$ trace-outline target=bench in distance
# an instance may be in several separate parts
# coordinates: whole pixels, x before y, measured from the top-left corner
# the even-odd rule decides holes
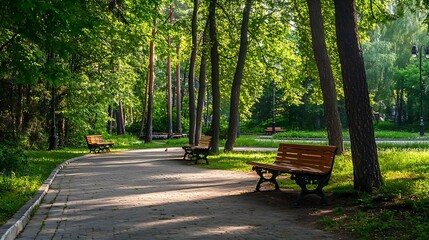
[[[97,153],[95,152],[99,152],[98,153],[102,151],[110,152],[110,147],[114,145],[114,143],[112,142],[105,142],[102,136],[103,135],[87,135],[86,138],[87,144],[91,154],[91,152]]]
[[[273,131],[271,130],[274,128],[270,127],[268,127],[264,129],[265,134],[272,134]],[[275,131],[276,133],[279,132],[284,132],[285,130],[280,127],[275,127]]]
[[[206,164],[208,164],[208,161],[207,157],[211,150],[211,145],[210,147],[212,137],[210,136],[200,136],[199,140],[198,145],[188,145],[181,147],[184,149],[185,153],[183,158],[184,160],[188,158],[189,156],[190,160],[194,160],[196,165],[199,162],[197,161],[202,159],[206,161]]]

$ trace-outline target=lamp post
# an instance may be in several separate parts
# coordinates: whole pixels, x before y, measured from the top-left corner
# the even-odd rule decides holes
[[[420,47],[421,50],[419,52],[419,49],[415,44],[412,48],[412,55],[413,57],[417,57],[417,52],[419,55],[419,70],[420,90],[420,136],[423,137],[424,135],[424,129],[423,110],[423,90],[422,71],[422,58],[423,46]],[[428,58],[429,58],[429,47],[425,47],[425,57]]]

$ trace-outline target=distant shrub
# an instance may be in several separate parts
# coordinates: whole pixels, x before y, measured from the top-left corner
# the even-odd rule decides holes
[[[17,147],[5,145],[0,145],[0,172],[3,177],[10,177],[15,173],[22,171],[27,167],[28,163],[28,161],[26,157],[21,149]]]

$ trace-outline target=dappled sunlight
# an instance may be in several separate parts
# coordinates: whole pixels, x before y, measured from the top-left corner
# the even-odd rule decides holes
[[[224,225],[225,226],[207,227],[205,228],[200,231],[196,232],[193,232],[189,234],[192,237],[196,237],[201,238],[219,235],[220,238],[220,235],[239,235],[244,233],[248,231],[253,231],[259,228],[259,226],[243,225],[236,226],[232,226]]]
[[[301,223],[310,223],[312,218],[317,218],[333,214],[332,207],[320,206],[320,198],[316,196],[306,196],[299,210],[292,207],[299,194],[299,187],[286,175],[278,178],[283,185],[281,191],[270,191],[273,186],[264,186],[261,192],[254,192],[258,176],[250,170],[246,173],[234,171],[204,169],[205,165],[195,165],[191,162],[182,160],[184,150],[157,149],[153,151],[141,150],[111,154],[96,154],[72,163],[60,171],[44,204],[49,205],[50,212],[41,232],[58,231],[62,234],[70,233],[74,227],[89,234],[94,238],[101,238],[96,236],[108,236],[113,233],[115,238],[136,239],[147,236],[154,238],[191,239],[220,238],[259,239],[258,233],[267,231],[278,240],[284,237],[285,231],[295,236],[303,233],[314,238],[326,234],[312,226]],[[233,158],[223,156],[221,160],[245,162],[246,158],[245,154],[229,155]],[[269,154],[257,154],[251,154],[252,157],[274,160]],[[337,198],[327,193],[328,200]],[[275,224],[271,223],[276,218]]]
[[[162,216],[156,219],[153,219],[153,221],[149,221],[139,224],[136,225],[136,227],[149,228],[157,227],[161,227],[166,225],[179,224],[185,224],[189,223],[196,222],[202,219],[201,217],[197,216],[166,216],[162,217]]]

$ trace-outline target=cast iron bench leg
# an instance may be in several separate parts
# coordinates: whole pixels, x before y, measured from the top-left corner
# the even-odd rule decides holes
[[[256,172],[260,177],[260,178],[256,186],[256,190],[254,191],[259,192],[260,190],[260,185],[263,183],[268,181],[269,182],[273,183],[275,186],[275,191],[277,191],[279,190],[279,186],[277,181],[276,179],[280,174],[280,172],[278,171],[272,170],[268,170],[258,167],[254,167],[254,169]],[[264,175],[264,174],[271,173],[271,177],[267,179]]]
[[[320,176],[302,175],[298,175],[294,174],[291,178],[293,180],[300,186],[301,190],[301,192],[296,201],[294,205],[299,207],[301,201],[303,197],[309,194],[315,194],[321,197],[321,204],[327,206],[328,202],[324,193],[323,192],[323,187],[327,185],[329,181],[330,176],[329,175],[325,176]],[[306,186],[306,185],[312,183],[317,184],[317,187],[313,190],[308,190]]]
[[[182,148],[185,152],[183,158],[184,161],[185,159],[186,161],[187,157],[192,156],[192,150],[190,146],[183,146]]]

